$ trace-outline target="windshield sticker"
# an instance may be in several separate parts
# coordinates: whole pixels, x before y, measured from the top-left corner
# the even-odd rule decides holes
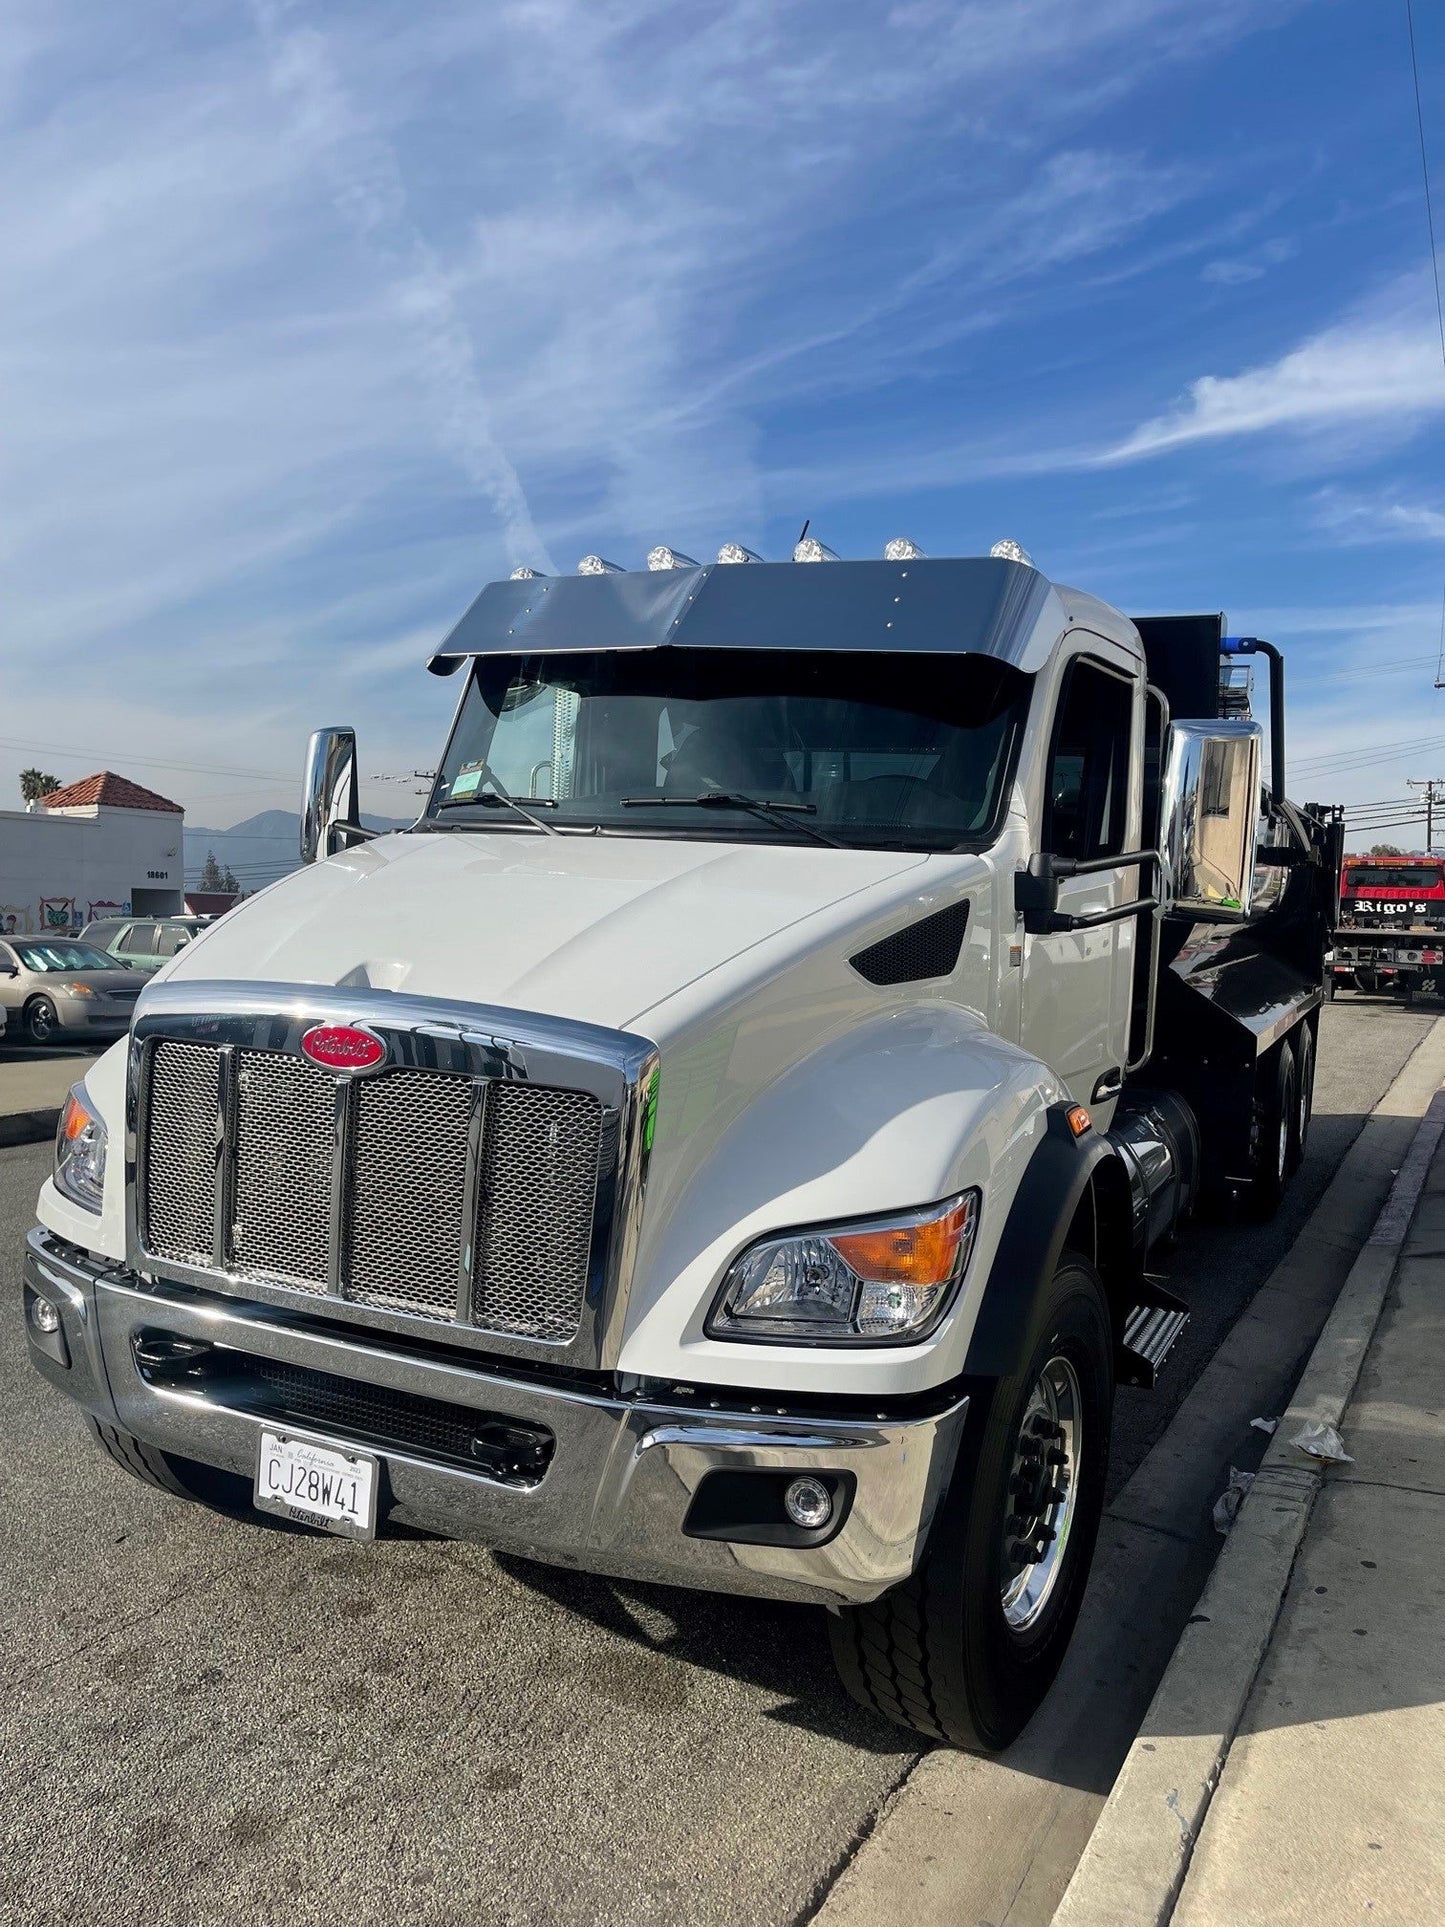
[[[465,765],[454,780],[450,792],[452,798],[471,795],[477,792],[486,769],[484,762]]]

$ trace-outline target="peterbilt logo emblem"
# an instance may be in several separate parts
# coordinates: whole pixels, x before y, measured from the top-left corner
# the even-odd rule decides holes
[[[321,1025],[309,1029],[301,1039],[301,1052],[314,1064],[334,1072],[357,1074],[376,1069],[386,1061],[388,1047],[379,1036],[364,1028],[346,1025]]]

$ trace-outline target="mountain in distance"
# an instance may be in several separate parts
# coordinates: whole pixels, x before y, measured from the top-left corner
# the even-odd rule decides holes
[[[251,892],[299,867],[299,814],[274,808],[257,814],[225,830],[185,824],[184,832],[185,875],[189,888],[197,885],[208,851],[213,851],[221,869],[230,868],[244,891]],[[361,821],[366,827],[385,832],[405,828],[416,818],[393,819],[363,814]]]

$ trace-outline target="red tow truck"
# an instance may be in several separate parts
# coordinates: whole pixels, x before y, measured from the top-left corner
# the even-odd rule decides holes
[[[1445,856],[1346,856],[1342,871],[1339,916],[1327,981],[1331,998],[1342,983],[1367,992],[1397,992],[1408,1002],[1418,990],[1445,991]]]

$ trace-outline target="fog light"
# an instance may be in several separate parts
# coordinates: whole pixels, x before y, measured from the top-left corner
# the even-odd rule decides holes
[[[832,1515],[833,1499],[829,1489],[819,1480],[812,1477],[801,1477],[792,1481],[785,1490],[783,1497],[784,1507],[791,1521],[799,1527],[808,1530],[817,1530],[827,1525]]]
[[[56,1306],[42,1297],[36,1296],[32,1302],[31,1313],[32,1323],[38,1332],[45,1335],[51,1335],[59,1330],[61,1323],[60,1314]]]

